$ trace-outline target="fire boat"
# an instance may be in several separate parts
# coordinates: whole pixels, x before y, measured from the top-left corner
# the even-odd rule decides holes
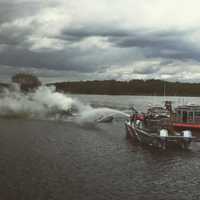
[[[125,127],[127,136],[128,137],[147,145],[159,148],[164,150],[173,146],[180,147],[183,149],[189,149],[191,142],[196,138],[192,136],[192,131],[186,127],[179,131],[174,128],[177,126],[172,116],[177,116],[172,113],[171,104],[167,104],[169,107],[164,108],[160,107],[152,107],[148,109],[147,113],[138,113],[136,109],[133,109],[134,113],[130,117],[125,123]],[[175,110],[178,111],[178,108]],[[199,109],[200,112],[200,106]]]

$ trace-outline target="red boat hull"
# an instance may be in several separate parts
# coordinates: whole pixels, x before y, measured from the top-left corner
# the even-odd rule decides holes
[[[199,129],[200,131],[200,124],[196,124],[182,123],[173,123],[173,126],[176,128],[182,128],[186,129],[184,128],[195,129]]]

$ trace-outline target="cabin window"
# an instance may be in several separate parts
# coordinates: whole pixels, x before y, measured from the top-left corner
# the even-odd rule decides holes
[[[179,109],[176,113],[176,120],[179,121],[181,120],[181,111]]]
[[[200,117],[200,112],[195,112],[195,116],[197,117]]]
[[[189,115],[188,116],[190,121],[193,121],[193,112],[189,112]]]
[[[183,111],[182,120],[182,122],[186,123],[188,119],[188,115],[187,111]]]
[[[181,111],[177,111],[176,114],[177,117],[181,117]]]
[[[199,112],[195,112],[195,121],[200,121],[200,112],[198,111]]]

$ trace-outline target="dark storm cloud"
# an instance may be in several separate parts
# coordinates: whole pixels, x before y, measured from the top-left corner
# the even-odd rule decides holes
[[[59,68],[61,69],[63,68],[70,69],[72,64],[67,58],[68,55],[70,58],[70,53],[66,51],[67,57],[64,52],[59,51],[55,52],[37,52],[31,51],[27,49],[19,48],[11,46],[8,46],[4,48],[4,49],[0,54],[0,61],[2,65],[14,66],[27,67],[32,67],[39,68],[41,67],[53,69]],[[69,63],[66,63],[67,59]],[[77,68],[75,67],[73,63],[73,67]],[[64,64],[65,63],[65,66],[63,66]]]
[[[164,66],[168,67],[177,61],[181,61],[200,62],[200,48],[197,48],[189,39],[195,30],[186,30],[178,31],[173,29],[159,30],[155,28],[132,28],[135,26],[130,26],[126,27],[121,24],[107,22],[95,23],[89,22],[73,24],[64,24],[59,33],[51,34],[55,28],[54,26],[50,27],[47,33],[40,30],[48,21],[48,16],[45,15],[45,20],[43,21],[42,15],[38,14],[41,10],[45,9],[53,4],[41,4],[40,1],[0,1],[0,65],[29,68],[41,68],[61,70],[71,70],[82,73],[96,72],[100,72],[102,66],[105,70],[111,66],[116,65],[122,68],[138,60],[160,59],[160,64],[156,65],[146,64],[147,66],[133,69],[133,73],[142,74],[155,74],[160,71],[160,67]],[[104,39],[108,44],[107,48],[101,47],[101,44],[93,44],[91,38]],[[49,41],[56,40],[52,45],[42,46],[42,44],[44,39]],[[59,24],[56,20],[56,15],[49,19],[51,21],[55,20],[55,26]],[[57,49],[53,47],[61,43],[63,48]],[[27,24],[26,19],[33,17]],[[21,26],[15,21],[20,20]],[[36,45],[35,38],[38,40]],[[86,40],[86,44],[82,44]],[[40,46],[36,48],[39,43]]]
[[[30,23],[27,27],[25,26],[20,26],[17,24],[17,20],[21,20],[22,24],[24,19],[24,25],[25,23],[26,17],[29,17],[33,15],[39,11],[40,7],[38,4],[31,2],[21,2],[9,1],[7,2],[0,2],[0,45],[6,45],[23,46],[26,40],[36,27],[34,23],[35,22]]]
[[[159,73],[157,72],[161,69],[158,68],[161,66],[157,65],[153,64],[155,65],[147,65],[149,66],[135,68],[133,71],[133,73],[140,74],[151,75],[149,74]]]
[[[23,18],[29,16],[31,16],[37,13],[41,9],[41,5],[36,2],[31,1],[29,2],[23,2],[10,0],[10,1],[5,0],[1,0],[0,5],[0,24],[5,23],[7,23],[16,19]]]
[[[61,38],[67,40],[71,38],[78,40],[80,40],[89,37],[94,37],[92,36],[99,37],[124,37],[129,35],[129,32],[125,30],[118,28],[114,25],[110,26],[103,25],[97,26],[98,25],[93,25],[91,26],[87,25],[83,27],[72,28],[63,30],[62,35],[61,33]]]
[[[124,48],[131,48],[135,47],[141,49],[143,49],[143,51],[146,57],[158,58],[165,58],[181,60],[191,59],[199,62],[200,60],[200,50],[199,48],[195,48],[193,44],[186,40],[186,39],[190,32],[186,31],[186,32],[182,31],[176,32],[178,31],[172,31],[155,32],[145,33],[141,33],[141,30],[138,34],[138,31],[131,35],[120,38],[111,38],[112,43],[114,43],[117,47]]]
[[[32,32],[32,28],[31,27],[27,28],[20,28],[15,25],[14,25],[7,27],[2,27],[4,28],[0,29],[0,44],[7,45],[17,45],[22,46],[28,37],[31,33]]]
[[[63,40],[74,41],[78,41],[90,37],[106,37],[111,44],[112,45],[118,48],[126,48],[124,49],[132,48],[136,48],[144,53],[147,58],[168,58],[180,60],[184,60],[191,59],[200,62],[200,48],[195,48],[193,44],[189,41],[187,37],[191,35],[195,30],[192,29],[188,31],[189,30],[176,31],[178,30],[167,30],[159,31],[151,30],[153,31],[145,30],[130,30],[117,28],[115,25],[109,27],[103,26],[96,27],[94,26],[84,26],[86,27],[68,29],[63,31],[61,37]]]
[[[11,31],[7,30],[7,32],[0,32],[0,42],[7,45],[0,53],[0,63],[4,65],[16,66],[33,67],[40,68],[41,66],[48,69],[71,70],[82,72],[94,72],[100,66],[120,64],[125,65],[136,59],[133,57],[134,51],[140,51],[147,58],[160,58],[165,60],[162,64],[168,65],[167,64],[176,60],[183,60],[190,59],[196,61],[200,61],[200,54],[199,50],[194,48],[191,44],[184,39],[188,32],[166,31],[161,32],[138,31],[133,32],[129,30],[118,29],[114,26],[107,29],[104,27],[84,27],[80,29],[76,28],[70,30],[68,29],[64,30],[59,36],[55,36],[55,38],[65,41],[70,41],[72,44],[90,37],[98,37],[107,38],[110,44],[113,49],[100,50],[95,48],[87,50],[84,49],[80,50],[78,46],[72,48],[67,46],[62,50],[55,50],[49,51],[47,47],[38,51],[33,51],[30,49],[30,45],[25,42],[28,36],[37,24],[32,24],[35,25],[28,28],[16,30],[16,35]],[[149,67],[138,69],[137,73],[150,74],[159,69],[158,67]],[[10,30],[14,29],[16,27],[9,27]]]

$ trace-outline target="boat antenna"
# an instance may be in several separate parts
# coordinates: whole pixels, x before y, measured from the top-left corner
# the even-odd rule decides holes
[[[164,102],[166,99],[166,82],[164,80],[164,86],[163,91],[164,89],[163,93],[164,97]]]

